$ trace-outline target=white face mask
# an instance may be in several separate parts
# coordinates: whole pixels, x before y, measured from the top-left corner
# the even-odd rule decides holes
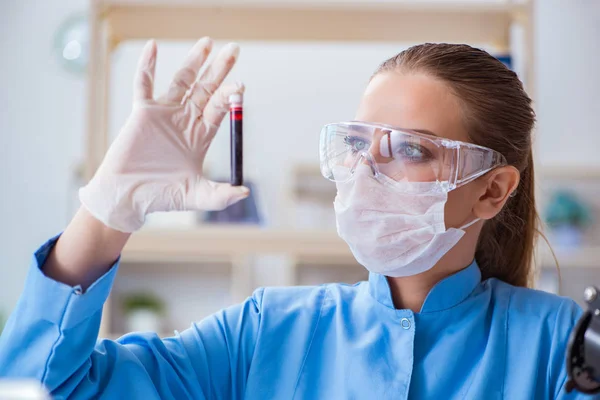
[[[434,184],[426,183],[397,182],[381,174],[377,180],[368,165],[360,163],[350,181],[337,183],[338,193],[334,202],[338,235],[346,241],[357,261],[370,271],[393,277],[411,276],[431,269],[451,248],[455,246],[465,233],[465,229],[479,220],[477,219],[459,228],[446,229],[444,221],[444,208],[447,198],[447,192],[426,193]],[[348,170],[343,167],[338,167],[347,171],[340,172],[347,174]]]

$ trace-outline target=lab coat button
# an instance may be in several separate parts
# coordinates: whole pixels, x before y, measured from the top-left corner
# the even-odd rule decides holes
[[[405,318],[402,318],[401,320],[401,324],[402,328],[406,329],[406,330],[410,329],[411,324],[409,319]]]

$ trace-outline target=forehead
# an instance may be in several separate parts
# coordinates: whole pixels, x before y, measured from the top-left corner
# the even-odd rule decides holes
[[[364,93],[355,118],[361,121],[386,124],[400,128],[429,130],[438,136],[455,140],[470,141],[463,123],[459,101],[443,82],[424,74],[407,74],[396,72],[386,72],[377,75],[371,80]]]

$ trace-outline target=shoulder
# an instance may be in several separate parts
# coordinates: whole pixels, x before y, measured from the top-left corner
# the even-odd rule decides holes
[[[539,374],[542,370],[547,376],[545,389],[550,398],[556,398],[562,390],[566,377],[565,357],[570,334],[582,314],[582,310],[576,302],[569,298],[533,289],[513,286],[495,279],[490,279],[483,284],[489,286],[496,304],[501,304],[505,306],[507,336],[506,341],[509,362],[521,364],[521,374],[526,370],[528,363],[537,363],[531,368]]]
[[[563,383],[566,375],[564,367],[565,354],[570,335],[577,322],[582,314],[582,310],[576,302],[569,298],[534,289],[513,286],[497,280],[493,279],[486,282],[492,288],[493,296],[497,300],[503,297],[503,301],[496,301],[506,305],[507,340],[509,348],[519,355],[525,347],[531,353],[535,353],[538,360],[545,365],[552,382]]]
[[[520,287],[516,287],[496,279],[489,279],[484,284],[489,286],[495,298],[505,298],[509,314],[513,318],[522,318],[538,322],[546,321],[554,325],[554,323],[572,321],[573,325],[581,314],[582,311],[578,304],[570,298],[534,289]]]
[[[316,324],[325,314],[330,315],[332,310],[335,315],[338,309],[351,306],[365,282],[360,282],[354,285],[340,284],[336,283],[313,286],[271,287],[258,289],[253,296],[260,311],[264,329],[272,329],[276,327],[309,326]]]
[[[258,289],[253,296],[258,302],[262,311],[269,313],[292,313],[307,312],[319,310],[324,306],[335,306],[347,301],[352,301],[364,283],[363,281],[353,285],[334,283],[312,286],[270,287]]]

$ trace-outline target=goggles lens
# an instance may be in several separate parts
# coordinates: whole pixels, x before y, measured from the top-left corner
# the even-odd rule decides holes
[[[379,125],[356,122],[327,124],[321,132],[320,153],[322,174],[328,179],[337,182],[342,182],[350,179],[359,163],[369,163],[375,176],[382,174],[394,181],[416,183],[436,183],[437,190],[450,191],[458,184],[474,179],[503,162],[503,157],[493,150],[463,142],[452,141]]]

